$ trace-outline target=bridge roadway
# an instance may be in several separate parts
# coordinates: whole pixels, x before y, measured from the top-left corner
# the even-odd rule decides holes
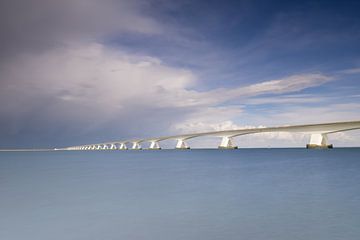
[[[159,143],[160,142],[166,140],[177,140],[175,149],[189,149],[190,147],[185,141],[192,138],[208,136],[221,137],[221,142],[218,148],[229,149],[234,149],[238,147],[233,144],[233,138],[243,135],[262,133],[280,132],[301,133],[310,134],[310,140],[306,147],[309,148],[333,148],[332,144],[328,144],[328,135],[333,133],[353,130],[360,129],[360,121],[350,121],[348,122],[339,122],[301,125],[270,127],[246,128],[233,130],[217,131],[185,134],[169,136],[157,137],[142,139],[122,140],[118,141],[90,144],[60,148],[55,148],[55,150],[127,150],[128,148],[127,144],[132,144],[130,149],[137,150],[142,149],[141,144],[148,141],[150,144],[148,149],[161,149]]]

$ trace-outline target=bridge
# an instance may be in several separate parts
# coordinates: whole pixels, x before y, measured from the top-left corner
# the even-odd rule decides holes
[[[347,122],[338,122],[314,124],[300,125],[269,127],[247,128],[233,130],[217,131],[184,134],[171,136],[155,137],[143,139],[122,140],[109,142],[90,144],[60,148],[55,148],[55,150],[128,150],[126,149],[138,150],[142,149],[142,144],[147,142],[150,146],[146,149],[153,150],[157,150],[161,149],[159,142],[167,140],[175,140],[176,144],[175,149],[190,149],[190,148],[186,141],[193,138],[209,136],[221,138],[219,148],[224,149],[235,149],[238,147],[233,144],[233,139],[240,136],[252,134],[263,133],[285,132],[296,133],[302,133],[309,134],[310,138],[309,143],[305,146],[308,148],[331,148],[334,146],[328,142],[328,135],[334,133],[360,129],[360,121],[351,121]]]

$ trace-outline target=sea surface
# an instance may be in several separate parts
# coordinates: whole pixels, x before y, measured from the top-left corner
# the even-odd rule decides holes
[[[327,150],[283,149],[194,150],[128,151],[63,151],[41,152],[0,152],[0,240],[97,240],[101,239],[112,240],[210,240],[214,239],[223,240],[273,240],[360,240],[360,148],[337,148]]]

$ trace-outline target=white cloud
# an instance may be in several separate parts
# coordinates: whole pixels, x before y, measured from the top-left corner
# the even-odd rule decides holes
[[[265,97],[251,97],[245,100],[245,103],[248,104],[258,105],[263,104],[307,104],[312,103],[317,104],[326,102],[330,100],[333,100],[334,98],[326,96],[313,95],[309,94],[293,94],[291,95],[279,96],[273,97],[275,96]]]
[[[14,61],[2,66],[0,77],[3,81],[0,91],[2,96],[7,99],[8,104],[6,109],[10,111],[17,109],[28,108],[27,103],[36,103],[36,99],[43,97],[51,98],[53,104],[60,104],[66,107],[64,113],[71,112],[71,109],[77,108],[76,113],[84,117],[97,116],[101,114],[102,118],[113,115],[127,105],[147,105],[153,107],[183,106],[185,101],[179,101],[186,88],[194,84],[195,78],[192,73],[186,70],[167,67],[157,59],[146,57],[128,55],[105,47],[99,44],[90,44],[85,46],[53,49],[40,55],[25,55]],[[4,107],[0,107],[0,111],[4,112]]]
[[[199,108],[195,111],[189,114],[184,121],[175,123],[172,127],[173,132],[179,132],[183,133],[194,132],[215,131],[222,130],[236,129],[240,127],[234,123],[230,120],[235,118],[240,115],[243,111],[241,106],[228,106],[224,107],[209,107]]]
[[[350,68],[352,69],[347,69],[339,71],[340,74],[356,74],[360,73],[360,68]]]
[[[217,105],[229,100],[249,97],[265,93],[281,93],[297,91],[327,82],[331,78],[318,74],[298,75],[233,89],[221,89],[204,92],[192,90],[196,85],[196,77],[191,71],[169,67],[164,64],[158,59],[145,56],[130,55],[95,43],[77,46],[72,45],[47,51],[42,54],[33,55],[29,54],[23,56],[2,66],[1,76],[4,96],[13,91],[12,95],[17,97],[17,101],[12,101],[10,105],[20,104],[10,108],[15,109],[21,109],[22,105],[21,99],[33,99],[42,95],[50,96],[60,101],[64,101],[73,106],[87,106],[87,108],[95,108],[104,113],[111,114],[116,108],[120,109],[128,104],[140,104],[155,107],[204,107],[201,111],[196,113],[197,119],[201,114],[206,117],[218,115],[225,118],[240,112],[238,106],[232,107],[218,107]]]
[[[262,82],[243,87],[236,88],[231,90],[223,90],[218,94],[225,94],[224,98],[229,98],[244,97],[255,96],[263,94],[278,94],[296,92],[300,91],[307,88],[319,86],[334,79],[330,77],[319,73],[316,74],[313,73],[309,74],[294,75],[279,79]]]
[[[146,119],[149,111],[154,114],[151,118],[156,118],[157,111],[166,111],[157,117],[163,121],[172,118],[169,131],[177,132],[233,129],[240,127],[232,121],[243,114],[242,105],[222,105],[225,101],[243,99],[265,93],[282,93],[296,91],[328,82],[330,78],[319,74],[298,75],[233,89],[217,89],[205,92],[196,91],[197,78],[191,71],[167,66],[158,59],[146,56],[133,55],[122,52],[118,49],[113,49],[97,43],[92,44],[68,45],[52,49],[41,54],[25,54],[1,66],[0,80],[2,79],[0,94],[1,101],[9,103],[0,107],[0,115],[14,116],[18,119],[24,119],[36,109],[42,108],[46,118],[64,124],[77,126],[82,125],[79,129],[80,133],[82,128],[93,131],[119,118],[132,119],[133,123],[139,125]],[[117,127],[120,132],[126,127]],[[127,123],[120,120],[122,125]],[[147,129],[151,132],[152,126]],[[56,122],[52,126],[56,128]]]
[[[59,128],[65,126],[78,134],[101,131],[104,126],[110,124],[113,132],[122,133],[130,130],[134,137],[160,135],[174,133],[196,132],[255,127],[263,125],[272,126],[287,124],[297,124],[360,119],[359,113],[353,110],[360,108],[360,104],[337,104],[325,107],[295,107],[284,108],[279,111],[267,110],[260,115],[247,111],[245,105],[227,105],[227,101],[241,100],[244,104],[254,101],[253,97],[265,94],[275,94],[274,98],[260,98],[252,104],[265,103],[279,104],[292,99],[297,103],[308,96],[299,94],[277,98],[276,94],[290,93],[327,83],[333,78],[318,74],[310,74],[296,75],[233,89],[218,89],[200,92],[196,90],[198,79],[191,71],[167,66],[158,59],[147,56],[132,55],[95,43],[84,45],[68,45],[38,54],[25,54],[10,62],[1,66],[0,78],[2,81],[0,91],[0,100],[7,103],[0,106],[0,115],[12,117],[18,121],[10,124],[26,125],[27,118],[33,113],[44,113],[42,121],[51,121],[50,128]],[[240,146],[267,146],[270,141],[275,146],[291,145],[295,146],[306,141],[307,137],[300,134],[278,133],[264,133],[236,138]],[[335,142],[343,144],[345,140],[351,144],[357,141],[347,133],[338,134]],[[150,119],[150,124],[162,124],[169,122],[164,126],[148,125],[138,128]],[[194,139],[195,146],[203,146],[204,141]],[[212,143],[216,145],[218,140],[212,139]],[[161,128],[161,133],[156,131]]]
[[[275,121],[284,122],[291,124],[295,123],[312,122],[322,122],[345,121],[350,121],[360,119],[360,112],[355,111],[360,108],[360,104],[356,103],[340,103],[338,104],[329,104],[324,106],[308,107],[295,107],[283,109],[281,112],[274,114]]]

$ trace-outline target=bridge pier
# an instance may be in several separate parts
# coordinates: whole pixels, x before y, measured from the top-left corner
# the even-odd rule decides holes
[[[309,144],[306,145],[306,148],[311,149],[322,149],[333,148],[333,146],[332,144],[328,144],[328,139],[327,134],[315,133],[311,135]]]
[[[119,150],[127,150],[128,149],[126,145],[126,143],[120,143]]]
[[[133,142],[132,148],[130,149],[135,150],[141,150],[142,148],[139,142]]]
[[[149,149],[154,150],[160,150],[161,148],[158,142],[159,141],[152,141],[151,140]]]
[[[115,150],[116,149],[116,145],[115,144],[111,144],[110,147],[111,150]]]
[[[228,136],[223,136],[220,144],[218,147],[220,149],[237,149],[238,147],[233,145],[232,137]]]
[[[174,148],[179,149],[190,149],[190,147],[186,144],[185,139],[178,139],[177,142],[176,147]]]

